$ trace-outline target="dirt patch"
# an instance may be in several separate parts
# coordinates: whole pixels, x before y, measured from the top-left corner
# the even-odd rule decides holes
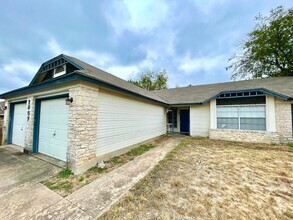
[[[66,169],[61,171],[55,176],[42,182],[46,186],[50,189],[56,192],[62,196],[65,197],[84,186],[103,176],[103,175],[132,160],[136,157],[158,146],[159,146],[171,137],[165,135],[158,138],[131,150],[129,152],[119,156],[114,157],[107,161],[104,161],[105,165],[103,169],[96,166],[90,169],[86,172],[82,174],[78,175],[73,175],[70,169]]]
[[[293,152],[291,147],[283,145],[252,144],[211,140],[203,138],[187,138],[163,159],[149,175],[141,181],[122,199],[100,218],[102,219],[292,219],[293,213]]]

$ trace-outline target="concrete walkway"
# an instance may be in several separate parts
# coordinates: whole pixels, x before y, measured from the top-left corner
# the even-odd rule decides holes
[[[30,219],[95,219],[99,217],[124,195],[128,192],[128,190],[149,172],[158,162],[164,158],[166,154],[176,146],[180,142],[180,138],[174,138],[169,139],[160,146],[151,150],[136,158],[132,161],[112,171],[93,182],[76,191],[67,197],[56,201],[54,204],[49,205],[41,211],[30,217]],[[55,197],[50,200],[55,200]]]

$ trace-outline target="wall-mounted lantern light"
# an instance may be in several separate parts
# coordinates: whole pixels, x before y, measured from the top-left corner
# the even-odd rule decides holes
[[[0,107],[3,111],[7,110],[7,106],[1,107],[0,105]]]
[[[65,99],[66,103],[66,105],[70,105],[73,101],[73,98],[71,97],[69,97]]]

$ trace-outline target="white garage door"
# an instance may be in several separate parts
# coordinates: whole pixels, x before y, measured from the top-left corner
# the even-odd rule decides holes
[[[26,104],[24,103],[22,104],[15,104],[14,109],[13,123],[12,140],[12,144],[13,144],[24,147],[25,135],[26,116]]]
[[[39,132],[39,152],[44,154],[58,159],[64,161],[66,161],[68,133],[68,105],[65,104],[65,98],[59,98],[61,99],[56,99],[41,101],[40,119]]]

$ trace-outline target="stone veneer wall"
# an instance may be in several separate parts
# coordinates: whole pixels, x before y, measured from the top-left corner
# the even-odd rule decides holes
[[[293,102],[288,102],[278,99],[277,98],[275,103],[276,119],[276,129],[278,134],[280,138],[280,142],[283,143],[293,142],[292,133],[292,121],[291,104],[293,104]]]
[[[8,141],[8,134],[9,118],[10,106],[8,101],[5,101],[5,106],[7,106],[7,108],[4,112],[4,118],[2,130],[2,145],[6,145]]]
[[[76,87],[69,89],[69,96],[73,98],[73,102],[69,105],[68,132],[68,157],[69,167],[73,170],[76,175],[85,171],[89,168],[95,165],[96,161],[97,132],[97,124],[98,102],[98,90],[83,86],[76,86]]]
[[[25,143],[24,148],[29,151],[32,152],[33,142],[34,123],[35,109],[35,98],[33,97],[28,97],[27,100],[27,107],[26,105],[27,111],[27,118],[25,134]]]
[[[239,130],[223,129],[210,129],[209,134],[209,138],[214,139],[232,141],[248,142],[257,143],[279,143],[279,137],[277,133],[276,132],[256,131]]]

